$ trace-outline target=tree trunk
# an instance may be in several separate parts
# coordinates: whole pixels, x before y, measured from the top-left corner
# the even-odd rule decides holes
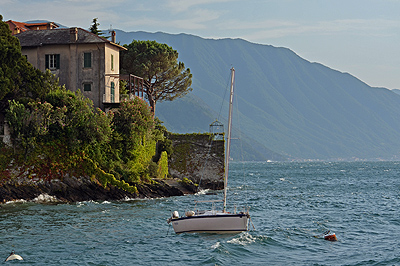
[[[153,113],[153,117],[155,113],[155,109],[156,103],[152,95],[149,94],[148,97],[149,104],[151,109],[151,112]]]

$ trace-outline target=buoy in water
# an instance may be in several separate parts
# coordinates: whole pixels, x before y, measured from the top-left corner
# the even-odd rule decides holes
[[[23,260],[23,258],[19,255],[15,254],[13,250],[10,255],[7,257],[5,261],[18,260]]]
[[[337,237],[336,237],[335,233],[332,233],[328,232],[328,233],[324,235],[324,239],[330,241],[337,241]]]

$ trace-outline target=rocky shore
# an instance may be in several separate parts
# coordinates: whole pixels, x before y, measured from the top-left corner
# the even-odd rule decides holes
[[[42,198],[44,194],[50,201],[63,202],[76,202],[94,200],[92,201],[109,200],[115,200],[153,198],[176,196],[181,196],[187,194],[192,194],[197,192],[197,187],[192,183],[186,183],[182,182],[177,179],[158,179],[151,183],[137,184],[138,194],[134,193],[130,193],[111,185],[109,185],[105,188],[100,185],[85,178],[73,178],[67,177],[60,181],[40,181],[10,182],[0,185],[0,202],[2,203],[19,200],[32,201]]]

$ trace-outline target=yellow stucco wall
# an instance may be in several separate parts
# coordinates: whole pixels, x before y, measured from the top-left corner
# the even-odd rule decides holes
[[[66,88],[73,91],[82,90],[83,94],[92,100],[95,106],[104,109],[104,102],[108,103],[113,102],[119,102],[119,52],[120,48],[108,43],[103,43],[93,44],[88,44],[47,45],[33,48],[27,47],[23,47],[22,54],[27,56],[28,61],[34,66],[44,72],[46,64],[45,59],[45,54],[60,54],[60,69],[51,70],[59,79],[61,85],[65,84]],[[84,53],[92,53],[91,60],[91,67],[84,68]],[[114,98],[112,102],[111,91],[111,82],[114,82]],[[91,91],[84,91],[84,84],[91,84]],[[113,63],[111,58],[113,56]]]

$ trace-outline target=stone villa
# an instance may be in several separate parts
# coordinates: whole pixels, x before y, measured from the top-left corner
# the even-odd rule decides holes
[[[113,107],[117,107],[123,98],[131,97],[135,95],[143,97],[143,79],[132,74],[123,76],[120,75],[119,62],[119,52],[127,49],[116,43],[116,38],[115,31],[111,31],[111,40],[99,36],[84,29],[75,27],[71,28],[61,28],[56,24],[52,22],[42,23],[24,23],[11,21],[5,22],[8,24],[13,35],[19,39],[22,53],[33,66],[44,72],[47,68],[58,77],[61,85],[65,84],[66,88],[72,91],[81,90],[84,96],[90,98],[93,102],[94,106],[106,111]],[[122,79],[127,80],[129,88],[128,95],[121,95],[119,86]],[[2,134],[6,135],[7,132],[0,132],[0,138]],[[0,131],[7,131],[6,128]]]

